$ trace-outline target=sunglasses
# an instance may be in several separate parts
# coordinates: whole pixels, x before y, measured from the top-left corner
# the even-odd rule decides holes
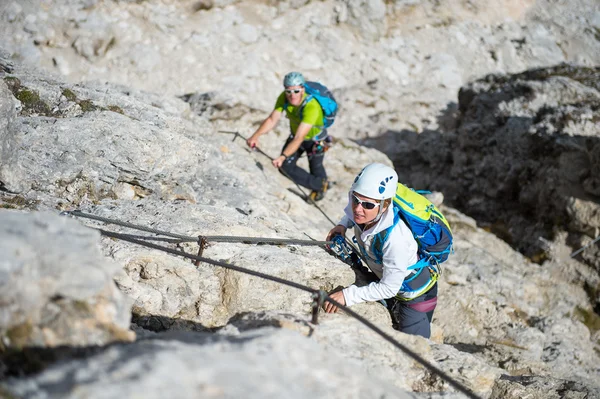
[[[365,201],[363,201],[358,198],[353,194],[352,195],[353,199],[352,197],[353,206],[356,207],[360,204],[364,209],[369,210],[371,210],[375,208],[380,205],[380,203],[376,203]]]
[[[301,89],[292,89],[294,90],[289,89],[285,89],[285,93],[288,94],[293,94],[291,93],[297,94],[301,92]]]

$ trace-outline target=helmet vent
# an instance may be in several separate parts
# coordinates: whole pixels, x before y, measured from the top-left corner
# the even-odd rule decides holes
[[[394,176],[388,176],[390,177],[386,177],[385,180],[382,181],[381,180],[380,185],[378,190],[380,194],[383,194],[386,188],[387,183],[394,178],[392,177]]]

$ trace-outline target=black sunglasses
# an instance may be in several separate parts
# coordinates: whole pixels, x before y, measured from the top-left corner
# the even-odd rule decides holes
[[[291,93],[297,94],[301,92],[301,89],[297,89],[289,90],[291,89],[286,89],[285,92],[287,94],[293,94]]]
[[[375,208],[380,205],[380,203],[376,203],[365,201],[363,201],[358,198],[353,194],[352,195],[352,200],[353,204],[355,207],[359,205],[361,205],[364,209],[369,210],[371,210]]]

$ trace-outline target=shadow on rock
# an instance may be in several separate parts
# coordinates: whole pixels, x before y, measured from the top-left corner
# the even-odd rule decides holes
[[[378,138],[365,140],[360,143],[386,152],[393,160],[401,181],[416,189],[443,191],[446,203],[475,218],[480,226],[496,234],[533,261],[541,264],[548,256],[549,245],[557,231],[569,231],[569,243],[575,250],[595,237],[600,228],[600,97],[600,68],[589,68],[566,65],[554,67],[537,69],[510,76],[490,75],[462,87],[458,95],[458,110],[453,102],[439,116],[439,126],[452,127],[451,117],[455,115],[455,129],[423,132],[389,130]],[[600,272],[600,259],[597,248],[589,247],[580,257]]]
[[[153,332],[179,331],[210,332],[214,330],[205,326],[200,323],[184,319],[178,319],[160,315],[143,314],[135,311],[132,314],[132,324],[133,324],[145,330]]]
[[[10,377],[22,377],[38,373],[57,362],[61,362],[89,357],[104,351],[109,348],[116,345],[129,345],[126,343],[115,343],[103,346],[94,346],[76,347],[72,346],[44,347],[25,347],[20,350],[14,349],[8,349],[0,354],[0,381]]]

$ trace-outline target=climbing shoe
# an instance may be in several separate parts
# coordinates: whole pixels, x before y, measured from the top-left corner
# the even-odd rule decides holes
[[[319,201],[323,199],[326,191],[327,191],[328,187],[328,181],[324,178],[322,185],[321,190],[315,191],[317,190],[314,190],[310,193],[309,198],[314,202]]]

